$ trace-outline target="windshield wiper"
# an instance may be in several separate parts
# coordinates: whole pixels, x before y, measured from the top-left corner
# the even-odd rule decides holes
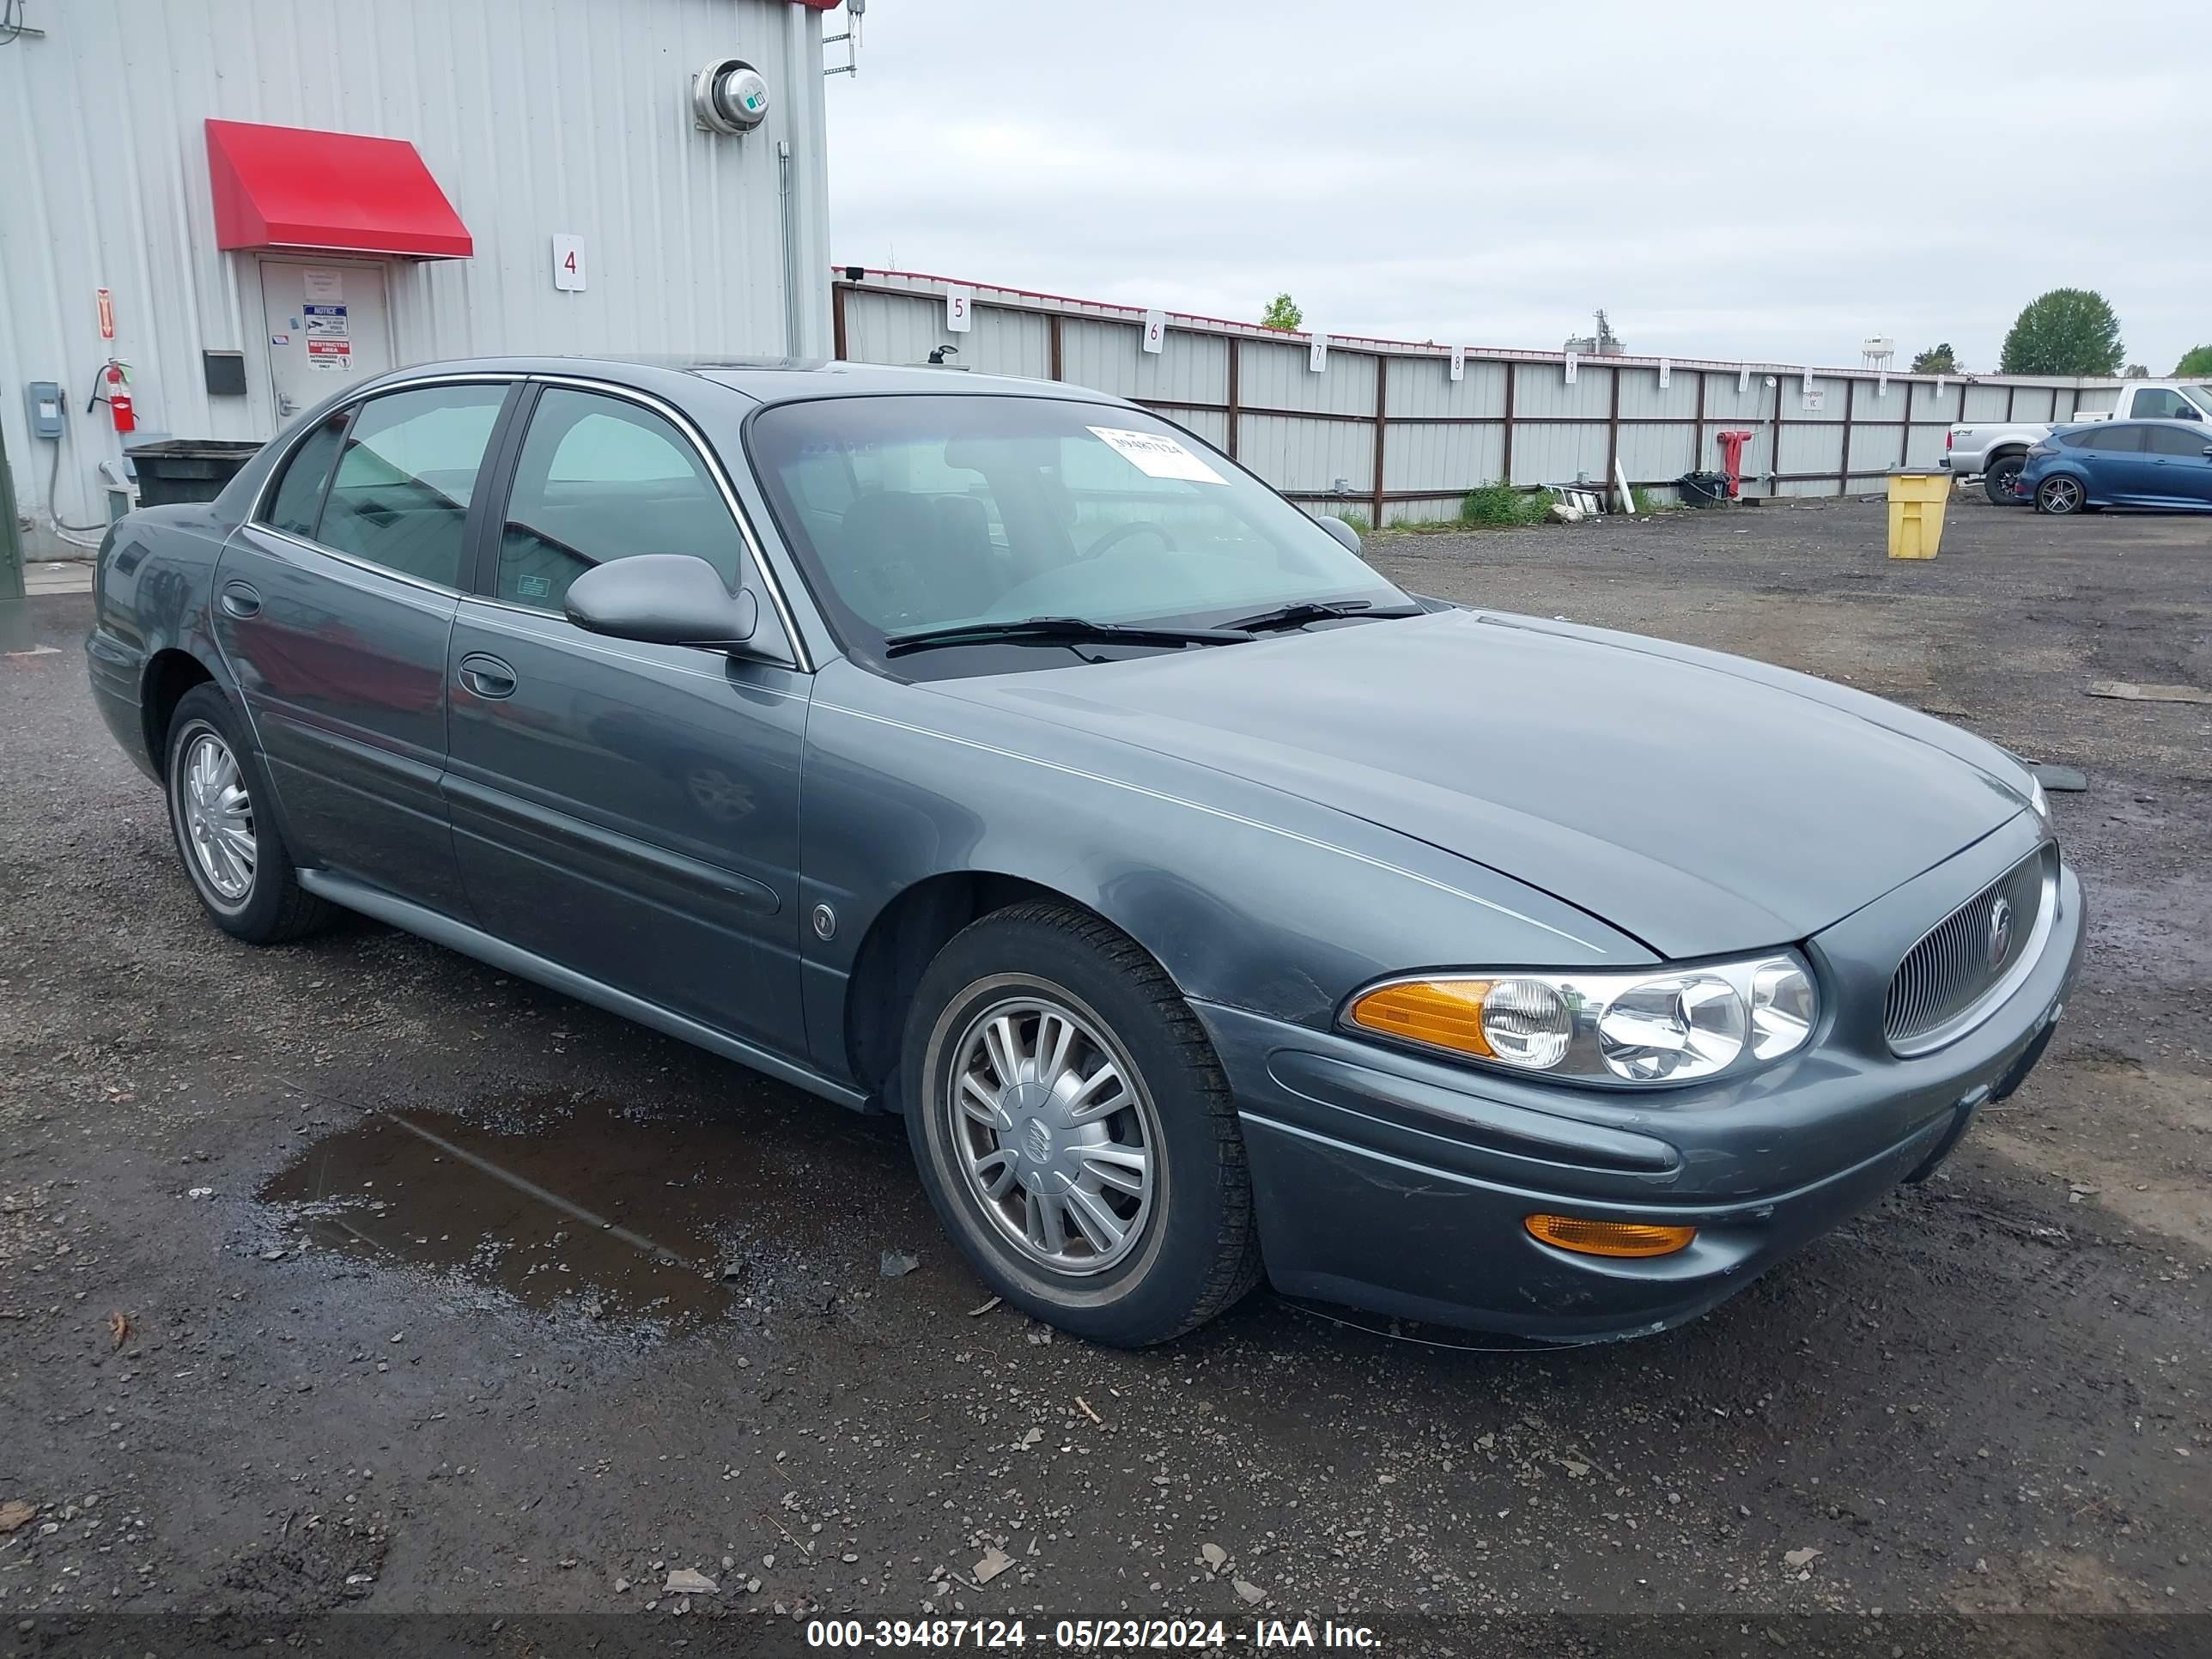
[[[1223,624],[1225,629],[1248,633],[1300,628],[1312,622],[1353,617],[1375,619],[1410,617],[1427,614],[1418,607],[1391,607],[1377,610],[1369,599],[1337,602],[1304,601],[1290,604]]]
[[[1017,621],[968,623],[890,635],[884,641],[885,657],[938,647],[976,643],[1020,642],[1062,643],[1090,642],[1164,645],[1213,645],[1247,642],[1251,636],[1247,633],[1221,629],[1177,629],[1096,622],[1073,617],[1036,617]]]

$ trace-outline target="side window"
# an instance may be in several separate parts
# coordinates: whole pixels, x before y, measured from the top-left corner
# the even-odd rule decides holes
[[[705,558],[732,587],[738,581],[744,542],[723,497],[691,442],[664,417],[619,398],[551,386],[540,394],[518,462],[501,541],[495,596],[505,602],[558,612],[574,579],[595,565],[639,553],[682,553]]]
[[[2142,448],[2142,428],[2133,424],[2120,423],[2101,426],[2083,437],[2081,447],[2103,453],[2140,453]]]
[[[313,538],[331,467],[351,411],[349,408],[333,412],[292,453],[264,520],[274,528],[301,538]]]
[[[2135,418],[2190,418],[2198,413],[2178,392],[2169,388],[2136,388],[2134,394],[2130,413]]]
[[[2208,445],[2212,443],[2212,433],[2189,430],[2176,427],[2154,427],[2146,428],[2147,446],[2151,453],[2178,456],[2202,457]]]
[[[426,387],[373,398],[362,406],[346,440],[316,538],[325,544],[408,576],[450,587],[460,587],[465,526],[477,476],[507,388],[503,384]]]

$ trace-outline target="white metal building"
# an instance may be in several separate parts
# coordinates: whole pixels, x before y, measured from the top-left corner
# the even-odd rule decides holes
[[[111,358],[126,362],[137,444],[150,436],[258,441],[348,376],[434,358],[501,352],[830,353],[823,13],[833,0],[15,0],[19,33],[0,35],[0,423],[33,556],[55,550],[47,480],[64,522],[94,526],[108,515],[100,465],[123,452],[110,404],[88,408]],[[702,125],[694,81],[703,66],[734,58],[756,70],[710,82],[710,103]]]

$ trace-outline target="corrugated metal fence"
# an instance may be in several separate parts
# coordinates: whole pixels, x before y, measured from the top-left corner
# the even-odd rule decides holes
[[[854,361],[917,364],[949,345],[960,368],[1070,382],[1127,397],[1200,434],[1314,512],[1363,514],[1374,524],[1454,517],[1467,489],[1498,480],[1530,484],[1609,480],[1617,459],[1632,484],[1667,495],[1684,471],[1719,466],[1718,432],[1748,431],[1741,465],[1747,494],[1816,496],[1877,489],[1888,469],[1940,460],[1948,425],[1967,420],[2050,421],[2112,403],[2110,383],[2045,377],[1953,376],[1633,356],[1581,358],[1570,381],[1565,353],[1465,349],[1459,379],[1452,378],[1453,347],[1331,335],[1317,371],[1309,337],[1218,319],[1170,313],[1158,352],[1145,351],[1146,312],[1130,307],[910,273],[842,268],[831,293],[836,356]],[[965,296],[969,329],[952,331],[948,300]]]

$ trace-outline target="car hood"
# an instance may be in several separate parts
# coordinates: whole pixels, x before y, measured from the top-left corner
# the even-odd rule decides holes
[[[1521,618],[1456,611],[1050,672],[933,682],[932,690],[1201,763],[1411,836],[1538,888],[1678,958],[1769,947],[1807,938],[1979,839],[2023,810],[2025,785],[1996,749],[1939,722],[1865,695],[1768,665],[1650,640]]]

